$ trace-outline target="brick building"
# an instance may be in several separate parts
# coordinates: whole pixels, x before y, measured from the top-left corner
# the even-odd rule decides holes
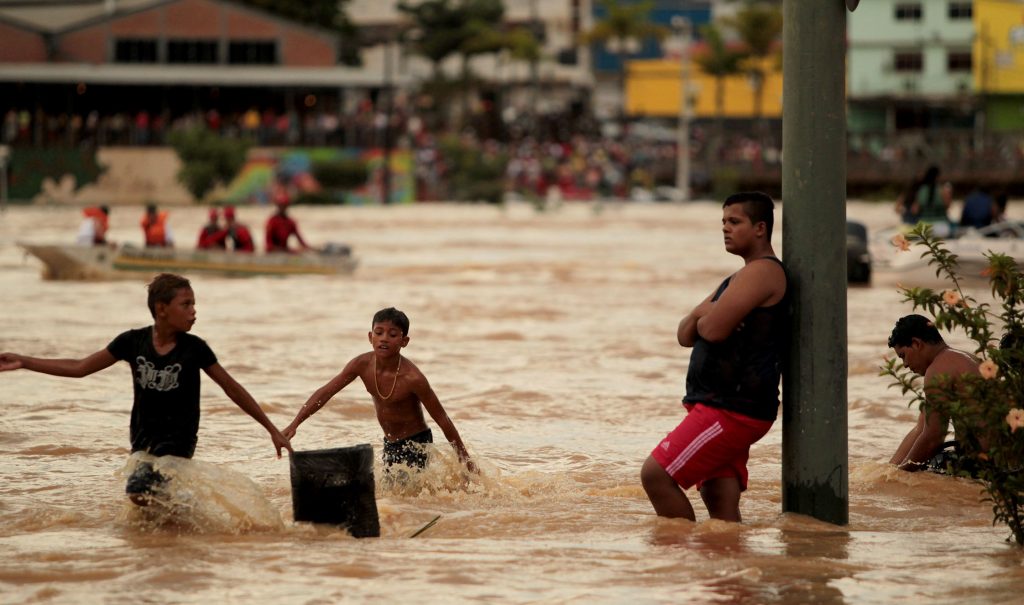
[[[335,32],[302,25],[265,12],[225,0],[0,0],[0,115],[5,116],[4,143],[45,139],[51,121],[81,120],[83,130],[90,115],[97,121],[120,115],[120,121],[133,120],[142,112],[150,119],[171,123],[185,116],[214,115],[228,123],[254,109],[265,117],[288,115],[301,131],[312,116],[336,115],[385,86],[382,70],[346,67],[339,64],[339,38]],[[20,132],[13,134],[12,111],[18,121]],[[32,122],[26,134],[25,122]]]

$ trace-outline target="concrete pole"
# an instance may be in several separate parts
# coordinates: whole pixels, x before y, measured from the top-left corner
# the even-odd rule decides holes
[[[783,373],[782,511],[795,512],[844,526],[848,521],[847,367],[847,330],[845,226],[846,148],[845,85],[846,6],[842,0],[785,0],[783,38],[784,103],[783,124],[783,254],[789,273],[793,315],[789,362]]]
[[[8,184],[7,175],[8,171],[7,166],[8,160],[10,156],[10,148],[6,145],[0,145],[0,212],[6,211],[8,199]]]
[[[692,35],[692,25],[690,20],[676,14],[670,21],[679,38],[680,51],[680,102],[677,129],[677,150],[676,187],[680,201],[690,201],[690,123],[691,119],[689,97],[690,82],[689,67],[689,51]]]
[[[394,85],[392,55],[392,44],[390,36],[383,46],[384,58],[384,84],[380,93],[384,96],[384,114],[386,120],[383,131],[383,149],[381,181],[381,204],[386,205],[391,203],[392,176],[391,167],[392,147],[393,147],[391,123],[394,111]]]

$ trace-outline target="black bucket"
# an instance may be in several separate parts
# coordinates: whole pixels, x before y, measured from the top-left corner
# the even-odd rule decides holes
[[[373,473],[373,449],[368,443],[355,446],[323,450],[295,451],[290,457],[290,469],[294,520],[345,526],[353,537],[379,537],[380,533],[378,513],[375,498],[375,485]]]

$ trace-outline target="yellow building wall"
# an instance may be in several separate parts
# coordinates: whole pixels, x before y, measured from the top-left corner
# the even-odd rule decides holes
[[[1024,0],[975,0],[973,10],[976,32],[973,54],[974,85],[979,92],[1000,93],[1024,93]]]
[[[675,117],[679,115],[681,99],[681,66],[677,60],[632,60],[628,64],[626,87],[626,110],[629,115],[640,116]],[[746,74],[725,78],[723,116],[730,118],[754,118],[754,91]],[[693,105],[692,116],[696,118],[713,118],[717,116],[715,79],[702,73],[696,65],[691,64],[688,70],[691,83],[689,87]],[[782,110],[782,74],[769,69],[764,82],[762,101],[762,117],[780,118]]]

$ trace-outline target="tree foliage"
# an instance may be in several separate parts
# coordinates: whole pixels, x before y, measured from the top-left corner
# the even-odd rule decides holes
[[[766,65],[772,62],[769,60],[778,57],[783,29],[783,16],[781,10],[776,4],[762,1],[749,1],[734,16],[724,19],[724,23],[736,32],[743,46],[744,56],[744,68],[751,78],[754,90],[754,114],[759,118],[762,114],[764,82],[767,74]],[[774,63],[777,71],[779,63],[776,59]]]
[[[603,7],[605,13],[604,17],[598,20],[591,29],[581,34],[581,42],[588,44],[596,43],[605,44],[615,41],[622,43],[628,40],[642,41],[651,37],[659,41],[668,36],[668,30],[663,26],[650,22],[650,12],[654,5],[653,1],[649,0],[634,3],[630,3],[619,0],[599,0],[599,4]]]
[[[350,0],[304,0],[300,2],[293,0],[239,0],[241,3],[270,12],[301,23],[327,29],[336,29],[342,24],[342,20],[348,21],[342,10],[342,6]]]
[[[222,137],[202,126],[198,126],[187,130],[173,131],[168,139],[183,165],[176,176],[198,203],[218,184],[227,184],[237,175],[245,163],[250,142],[246,140]]]
[[[727,44],[719,27],[713,24],[701,25],[700,32],[705,44],[701,50],[693,54],[693,61],[703,73],[714,78],[716,87],[715,96],[716,115],[719,120],[724,116],[724,85],[726,78],[742,73],[742,65],[745,55],[743,51]]]
[[[523,55],[539,54],[539,48],[532,50],[524,46],[521,36],[512,37],[503,24],[505,10],[502,0],[428,0],[420,3],[399,2],[398,9],[408,17],[409,23],[402,33],[402,39],[412,52],[425,58],[432,63],[434,75],[433,81],[424,85],[424,89],[436,93],[452,89],[445,85],[441,66],[448,58],[456,56],[461,58],[461,80],[457,86],[462,97],[462,118],[468,113],[468,96],[474,87],[474,77],[470,69],[470,61],[474,56],[500,52],[507,49]],[[446,98],[435,98],[439,107],[445,107]]]
[[[358,31],[349,18],[344,8],[351,0],[237,0],[244,4],[269,12],[303,24],[333,31],[338,34],[341,53],[340,60],[346,64],[354,65],[359,63],[358,50]]]
[[[403,39],[414,53],[424,57],[434,65],[436,74],[439,70],[440,64],[453,55],[469,55],[495,51],[501,47],[499,34],[504,16],[504,6],[501,0],[427,0],[420,3],[399,2],[398,9],[408,17],[409,25],[403,32]]]

